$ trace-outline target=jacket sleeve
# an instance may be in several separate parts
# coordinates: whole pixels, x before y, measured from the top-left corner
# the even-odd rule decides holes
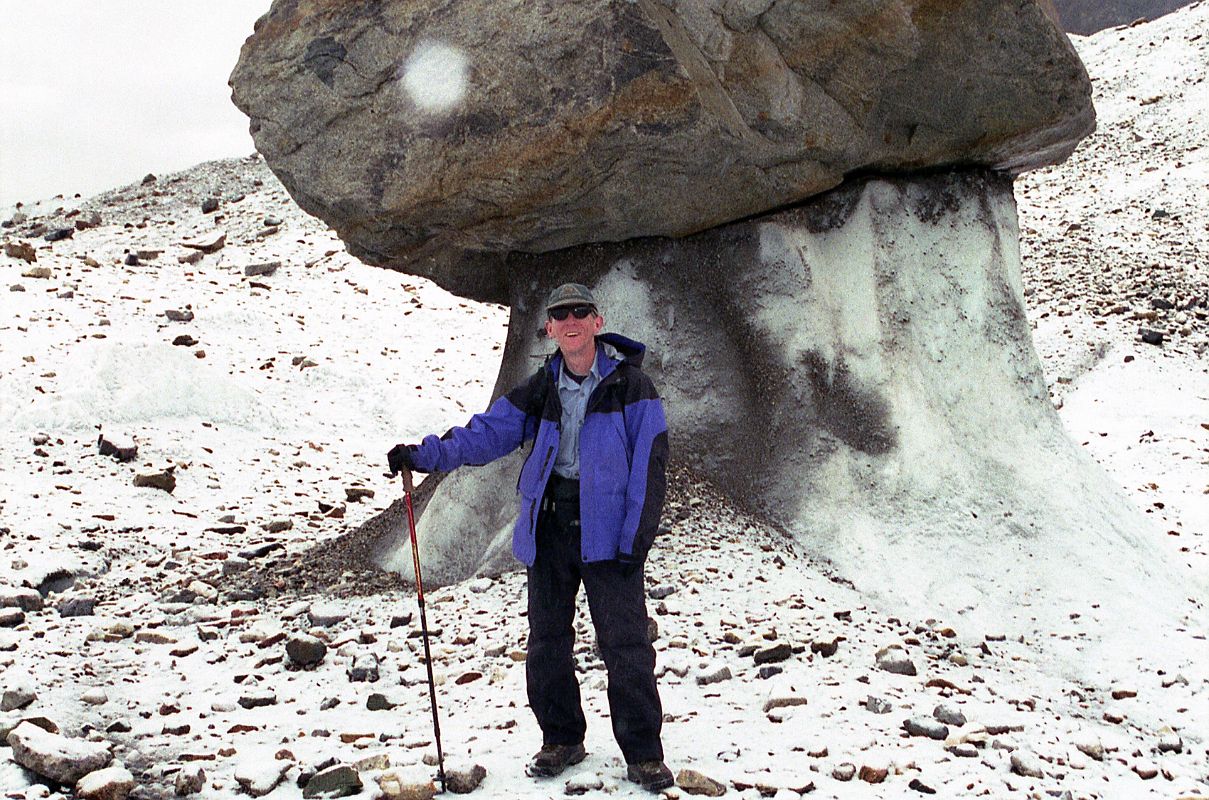
[[[483,465],[508,454],[535,436],[541,412],[539,403],[545,377],[540,369],[534,376],[491,404],[487,411],[474,415],[465,426],[451,428],[440,436],[428,435],[417,448],[412,456],[416,470],[421,472],[450,471],[464,465]]]
[[[668,457],[668,431],[663,407],[653,384],[645,374],[639,373],[640,379],[630,381],[625,414],[626,433],[630,443],[632,455],[626,493],[626,514],[623,526],[620,558],[629,561],[641,561],[645,559],[657,533],[666,491],[666,472]]]

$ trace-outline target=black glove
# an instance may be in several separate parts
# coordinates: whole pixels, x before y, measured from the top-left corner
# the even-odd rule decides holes
[[[388,461],[390,472],[392,476],[397,475],[405,469],[412,472],[416,471],[413,458],[415,450],[417,449],[415,445],[408,445],[398,444],[391,449],[387,454]]]
[[[623,578],[629,579],[633,574],[642,568],[643,560],[635,556],[619,553],[617,558]]]

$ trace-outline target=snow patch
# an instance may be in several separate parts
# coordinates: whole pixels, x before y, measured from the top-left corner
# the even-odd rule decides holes
[[[460,49],[438,42],[424,42],[419,45],[404,65],[400,79],[401,84],[410,100],[423,111],[437,113],[450,111],[461,103],[469,83],[468,60]]]
[[[244,425],[273,423],[273,412],[258,403],[255,392],[231,377],[208,368],[205,362],[186,350],[163,343],[139,343],[108,341],[73,352],[59,372],[71,378],[57,394],[39,395],[31,402],[21,399],[11,381],[0,392],[0,417],[9,420],[8,426],[17,430],[75,428],[99,424],[124,424],[147,420],[197,417],[212,421]]]

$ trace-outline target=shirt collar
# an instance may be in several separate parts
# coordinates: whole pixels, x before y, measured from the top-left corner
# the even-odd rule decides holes
[[[578,389],[591,382],[598,382],[601,378],[599,367],[599,363],[601,355],[601,347],[598,343],[596,353],[588,374],[582,384],[578,383],[569,377],[564,359],[559,366],[559,388]]]

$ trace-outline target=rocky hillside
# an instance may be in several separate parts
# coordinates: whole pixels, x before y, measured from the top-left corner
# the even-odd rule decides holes
[[[1087,35],[1111,27],[1129,24],[1142,19],[1154,20],[1188,4],[1188,0],[1052,0],[1058,12],[1064,29],[1072,33]]]

